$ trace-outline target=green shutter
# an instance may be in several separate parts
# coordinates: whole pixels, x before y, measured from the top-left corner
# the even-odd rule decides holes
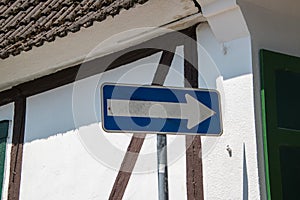
[[[3,179],[4,175],[5,162],[6,148],[6,144],[8,133],[9,122],[7,121],[1,121],[0,124],[0,197],[2,194]]]
[[[281,54],[265,50],[261,50],[260,55],[261,56],[262,78],[261,84],[262,104],[264,135],[264,142],[267,186],[268,190],[268,199],[277,200],[290,200],[299,199],[298,191],[299,189],[300,167],[300,108],[300,58]]]

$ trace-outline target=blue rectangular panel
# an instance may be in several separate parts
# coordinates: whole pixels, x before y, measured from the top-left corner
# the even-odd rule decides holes
[[[108,132],[150,133],[168,134],[217,135],[222,134],[222,125],[219,93],[214,90],[183,88],[174,88],[154,86],[123,85],[115,84],[104,84],[101,89],[102,101],[102,121],[103,129]],[[195,121],[193,117],[195,114],[205,119],[198,124],[190,126],[188,120]],[[156,112],[150,116],[148,115],[143,115],[145,108],[149,108],[149,113],[151,113],[151,105],[156,106]],[[197,104],[190,103],[187,107],[188,99],[192,99],[192,102],[197,102]],[[161,112],[157,113],[157,108],[161,108]],[[209,113],[213,113],[211,117]],[[198,101],[201,106],[198,106]],[[183,116],[180,116],[180,111]],[[115,102],[114,104],[109,102]],[[109,106],[115,106],[112,108]]]

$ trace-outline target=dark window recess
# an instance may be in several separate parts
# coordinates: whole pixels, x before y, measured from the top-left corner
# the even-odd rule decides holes
[[[300,111],[300,73],[293,72],[289,71],[278,70],[276,73],[276,94],[277,104],[276,102],[277,110],[277,123],[278,127],[283,128],[298,130],[300,130],[300,119],[299,115]]]
[[[6,144],[8,133],[8,128],[9,122],[7,121],[1,121],[0,124],[0,197],[2,194],[3,179],[4,175],[5,162],[6,148]]]
[[[300,170],[300,147],[293,147],[284,146],[280,147],[280,163],[281,167],[282,189],[282,195],[284,200],[294,200],[299,199],[300,191],[299,192]]]

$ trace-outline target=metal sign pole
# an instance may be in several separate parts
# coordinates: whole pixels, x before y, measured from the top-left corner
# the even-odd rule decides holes
[[[158,184],[159,200],[168,200],[168,180],[167,159],[167,137],[166,135],[158,134],[157,137],[157,155],[158,177]],[[153,82],[152,85],[163,85],[164,82],[169,71],[174,55],[176,48],[176,46],[169,51],[163,51],[158,68],[154,76]]]
[[[167,200],[168,198],[168,177],[167,158],[167,149],[166,151],[167,145],[167,140],[166,135],[158,134],[157,137],[157,148],[158,168],[158,180],[159,196],[159,200]]]

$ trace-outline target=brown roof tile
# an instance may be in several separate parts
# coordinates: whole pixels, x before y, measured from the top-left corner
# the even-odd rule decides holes
[[[57,36],[64,37],[70,32],[78,32],[82,26],[86,28],[93,25],[94,21],[98,21],[99,22],[105,20],[107,16],[114,16],[118,14],[121,9],[130,9],[136,4],[141,4],[149,0],[39,0],[0,0],[0,56],[3,60],[11,55],[18,55],[23,51],[27,51],[31,50],[33,46],[41,46],[45,41],[49,42],[54,41]]]

